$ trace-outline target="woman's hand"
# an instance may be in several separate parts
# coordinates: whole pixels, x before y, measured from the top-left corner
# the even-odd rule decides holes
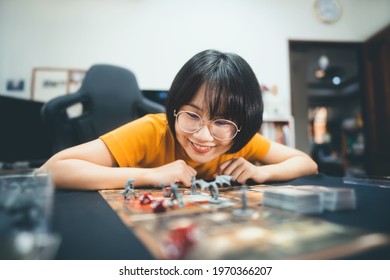
[[[173,183],[181,183],[185,186],[191,186],[193,177],[197,175],[195,169],[189,166],[182,160],[176,160],[176,161],[162,166],[150,169],[150,173],[148,177],[148,181],[150,181],[152,185],[158,186],[163,185],[169,185]]]
[[[219,173],[223,175],[228,175],[233,177],[233,180],[241,184],[243,184],[249,179],[253,180],[258,183],[261,183],[266,181],[268,177],[266,173],[261,171],[260,167],[255,165],[240,156],[239,158],[233,158],[229,160],[222,163],[219,167]]]
[[[261,160],[261,166],[257,166],[243,158],[233,158],[222,163],[219,167],[218,173],[220,174],[233,176],[233,179],[237,182],[243,184],[249,179],[253,180],[258,183],[262,183],[268,181],[284,181],[294,179],[298,177],[317,173],[317,165],[309,156],[302,152],[293,148],[274,142],[272,142],[269,151]]]

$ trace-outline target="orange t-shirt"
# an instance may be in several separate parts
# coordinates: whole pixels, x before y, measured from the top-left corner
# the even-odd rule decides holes
[[[179,159],[183,160],[197,171],[197,178],[210,179],[217,173],[218,166],[225,161],[232,158],[242,157],[251,162],[260,161],[266,155],[269,150],[271,142],[258,133],[238,152],[231,154],[224,154],[207,163],[197,163],[192,160],[178,148],[170,128],[165,114],[150,114],[128,123],[100,137],[110,151],[120,167],[129,167],[150,168],[162,166]]]

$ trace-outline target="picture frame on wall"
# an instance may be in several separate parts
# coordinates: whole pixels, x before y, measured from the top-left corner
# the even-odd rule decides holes
[[[6,90],[9,91],[23,91],[24,89],[24,84],[25,84],[24,80],[12,79],[8,79],[6,85]]]
[[[80,69],[52,68],[47,68],[39,67],[33,69],[32,75],[31,92],[31,99],[35,101],[46,102],[54,98],[65,94],[72,93],[76,92],[80,87],[86,72],[86,70]]]

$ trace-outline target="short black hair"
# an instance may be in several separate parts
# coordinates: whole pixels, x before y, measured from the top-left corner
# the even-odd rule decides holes
[[[231,120],[236,123],[241,130],[233,140],[233,144],[227,153],[233,153],[238,151],[243,148],[260,129],[263,119],[263,102],[259,83],[253,71],[250,66],[243,58],[236,54],[232,53],[225,53],[215,50],[205,50],[192,57],[180,70],[173,81],[166,100],[166,112],[169,125],[174,136],[176,139],[174,110],[179,110],[182,106],[190,103],[196,95],[202,86],[205,86],[205,98],[208,102],[206,109],[207,109],[211,119],[222,117]]]

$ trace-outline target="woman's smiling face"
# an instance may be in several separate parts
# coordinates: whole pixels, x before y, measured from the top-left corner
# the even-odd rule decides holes
[[[233,140],[222,141],[214,138],[211,134],[207,123],[206,121],[200,130],[194,133],[188,133],[182,130],[178,125],[177,121],[176,119],[175,126],[176,136],[177,140],[187,154],[193,161],[201,163],[206,163],[227,152],[232,147]],[[209,120],[209,114],[205,105],[205,88],[201,87],[193,100],[189,103],[180,107],[177,113],[181,111],[189,111],[197,114],[204,120]]]

